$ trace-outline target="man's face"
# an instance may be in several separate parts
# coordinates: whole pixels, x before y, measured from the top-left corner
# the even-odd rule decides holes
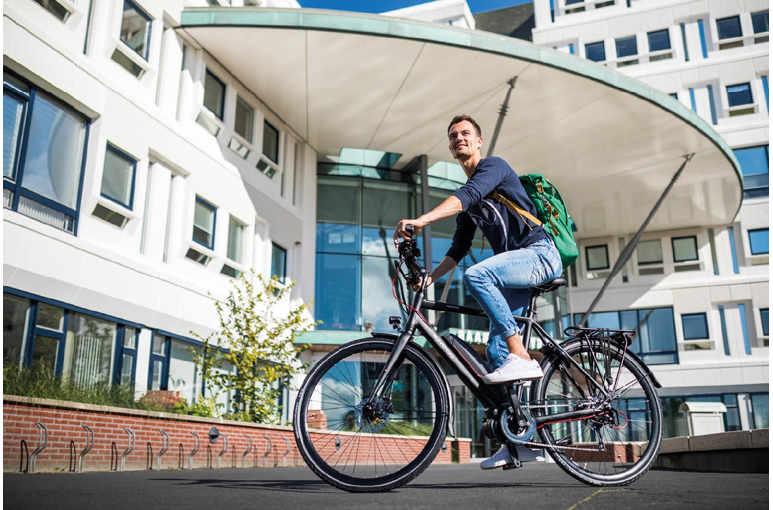
[[[448,133],[449,143],[449,147],[454,159],[466,159],[479,152],[482,145],[482,138],[478,136],[475,128],[471,122],[464,120],[452,126]]]

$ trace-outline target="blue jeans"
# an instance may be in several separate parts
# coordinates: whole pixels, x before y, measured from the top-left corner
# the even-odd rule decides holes
[[[531,294],[528,288],[540,285],[559,277],[563,271],[559,252],[551,239],[538,241],[524,248],[501,253],[485,260],[466,270],[464,280],[466,287],[486,313],[490,320],[490,333],[486,354],[492,369],[496,369],[502,364],[509,353],[505,339],[522,331],[523,326],[518,326],[512,315],[524,316],[528,306]]]

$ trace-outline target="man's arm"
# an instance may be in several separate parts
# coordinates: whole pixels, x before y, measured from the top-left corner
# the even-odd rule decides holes
[[[440,220],[456,215],[462,211],[462,203],[457,197],[452,195],[434,209],[416,219],[405,219],[400,221],[396,228],[393,237],[396,248],[398,245],[398,241],[401,237],[406,240],[410,239],[410,235],[405,228],[408,224],[415,226],[414,234],[416,234],[424,227]]]

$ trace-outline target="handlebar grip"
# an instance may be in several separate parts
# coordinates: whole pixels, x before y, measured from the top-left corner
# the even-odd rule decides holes
[[[407,224],[405,228],[406,231],[411,235],[413,235],[415,230],[415,226],[411,224]]]

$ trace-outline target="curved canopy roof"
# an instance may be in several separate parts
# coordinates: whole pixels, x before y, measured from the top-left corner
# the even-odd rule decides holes
[[[648,230],[731,224],[740,207],[743,181],[731,149],[707,123],[674,99],[637,81],[595,63],[504,36],[434,24],[355,13],[303,9],[205,8],[183,11],[181,27],[321,155],[338,154],[343,146],[405,154],[403,164],[416,155],[427,154],[430,162],[451,161],[445,132],[452,115],[466,112],[476,118],[483,128],[484,156],[511,78],[518,76],[495,152],[520,173],[544,173],[561,191],[578,228],[578,237],[588,238],[636,232],[688,152],[695,154]]]

